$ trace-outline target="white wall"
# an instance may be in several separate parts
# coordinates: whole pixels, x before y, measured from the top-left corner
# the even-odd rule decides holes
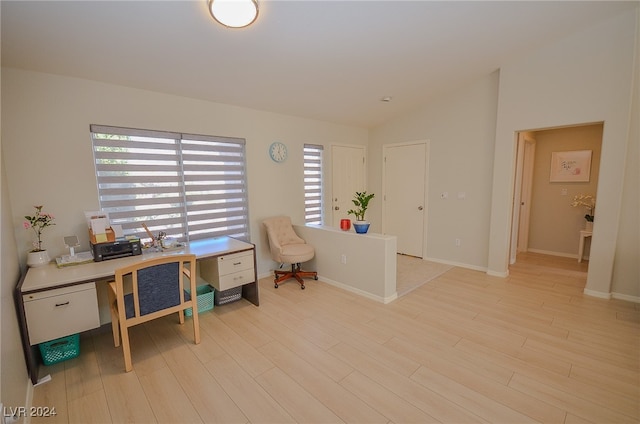
[[[489,231],[489,214],[491,202],[491,183],[498,90],[499,72],[494,72],[453,92],[436,99],[420,110],[372,130],[370,135],[368,191],[376,193],[382,193],[382,145],[419,140],[430,140],[428,186],[425,258],[485,270],[487,266]],[[368,211],[373,231],[381,231],[382,202],[380,200]],[[457,200],[457,192],[466,192],[466,200]],[[440,199],[441,192],[449,192],[448,200]],[[461,245],[457,248],[454,241],[461,238]]]
[[[0,277],[1,281],[0,294],[0,376],[2,376],[0,384],[0,398],[6,407],[13,407],[24,406],[28,395],[29,381],[24,358],[13,294],[20,277],[20,271],[17,261],[17,254],[11,217],[11,205],[8,194],[3,156],[0,151],[0,241]]]
[[[625,171],[618,240],[616,247],[611,291],[613,296],[619,298],[638,301],[640,297],[640,239],[640,7],[638,13],[638,23],[636,27],[636,44],[633,88],[632,92],[631,121]]]
[[[634,45],[636,38],[637,7],[635,11],[627,12],[533,53],[522,56],[501,68],[491,210],[491,229],[489,259],[489,272],[500,275],[507,273],[511,206],[515,150],[515,133],[521,130],[547,128],[567,125],[604,121],[604,126],[598,195],[598,224],[594,230],[586,293],[607,297],[611,289],[613,264],[618,238],[627,149],[630,138],[630,111],[633,74]]]
[[[246,138],[247,144],[247,163],[251,235],[252,242],[257,244],[258,272],[263,273],[272,268],[267,242],[261,222],[264,217],[288,213],[296,224],[304,222],[303,185],[303,143],[323,144],[328,151],[331,143],[366,145],[367,130],[236,107],[72,78],[3,68],[2,77],[2,144],[12,207],[13,222],[21,263],[25,262],[32,241],[31,234],[22,228],[23,216],[32,212],[34,204],[43,204],[46,211],[55,215],[57,224],[44,230],[44,241],[52,257],[67,253],[61,240],[64,235],[78,234],[82,245],[81,250],[88,250],[88,237],[83,216],[84,210],[94,210],[99,207],[89,128],[89,124],[98,124]],[[267,149],[275,139],[288,144],[289,158],[282,165],[271,161]]]

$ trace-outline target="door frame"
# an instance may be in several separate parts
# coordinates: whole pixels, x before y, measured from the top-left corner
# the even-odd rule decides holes
[[[388,143],[382,145],[382,156],[381,160],[382,170],[382,188],[383,202],[386,197],[386,168],[384,162],[386,149],[390,148],[421,144],[425,144],[425,162],[423,204],[424,209],[422,243],[422,257],[423,259],[427,257],[427,245],[428,223],[429,199],[428,195],[429,191],[429,187],[428,183],[429,179],[430,139],[421,139],[412,141],[396,143]],[[387,221],[388,217],[386,217],[385,208],[383,204],[381,218],[382,216],[382,233],[386,235]]]

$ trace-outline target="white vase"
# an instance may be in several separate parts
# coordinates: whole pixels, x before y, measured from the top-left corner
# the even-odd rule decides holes
[[[593,224],[595,224],[591,221],[585,221],[585,230],[588,231],[593,231]]]
[[[47,265],[50,261],[49,254],[48,256],[48,251],[44,250],[43,251],[33,252],[29,252],[27,258],[27,265],[30,267],[39,267]]]

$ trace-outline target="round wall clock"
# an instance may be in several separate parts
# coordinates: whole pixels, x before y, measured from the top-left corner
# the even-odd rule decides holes
[[[287,149],[286,145],[280,142],[275,142],[271,144],[269,150],[269,154],[272,160],[279,163],[285,161],[287,157]]]

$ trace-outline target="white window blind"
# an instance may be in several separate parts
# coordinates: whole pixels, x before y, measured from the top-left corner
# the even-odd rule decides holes
[[[318,145],[304,144],[304,182],[305,204],[305,224],[323,224],[323,188],[322,171],[323,149],[323,145]]]
[[[182,241],[227,235],[249,241],[247,188],[245,162],[245,139],[186,134],[92,125],[91,132],[101,211],[108,212],[111,224],[121,224],[125,235],[139,236],[143,240],[149,239],[143,224],[156,236],[161,230],[169,236]]]

